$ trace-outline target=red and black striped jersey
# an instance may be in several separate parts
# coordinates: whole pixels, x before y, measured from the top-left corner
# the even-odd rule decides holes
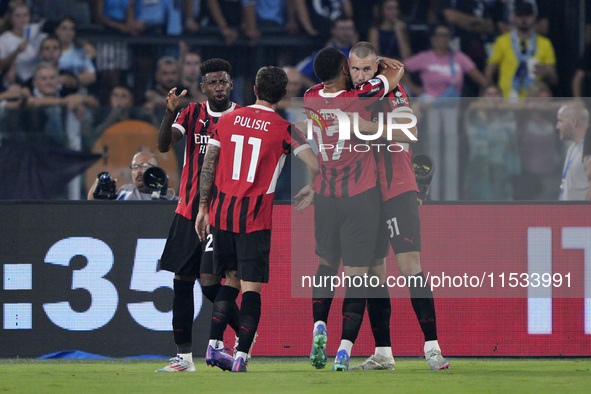
[[[332,119],[322,116],[326,123],[320,122],[312,123],[313,136],[318,148],[317,154],[320,165],[320,169],[314,183],[315,192],[325,196],[339,198],[355,196],[377,185],[377,171],[376,164],[369,141],[359,139],[351,132],[351,139],[340,139],[338,123]],[[388,80],[381,75],[351,90],[332,93],[325,93],[323,84],[316,85],[308,90],[303,97],[306,110],[322,114],[320,111],[330,109],[339,109],[344,112],[356,112],[368,119],[366,105],[362,98],[381,98],[389,92]]]
[[[179,112],[172,127],[178,129],[186,137],[186,143],[183,166],[180,185],[178,205],[175,212],[190,220],[195,220],[198,212],[199,200],[199,177],[208,141],[213,132],[213,128],[223,114],[227,113],[232,111],[240,106],[232,102],[230,108],[223,112],[216,112],[210,109],[208,101],[198,103],[191,103]]]
[[[252,105],[234,111],[221,117],[215,127],[213,136],[209,140],[209,144],[220,147],[219,158],[215,174],[215,185],[210,203],[209,216],[209,223],[218,229],[237,233],[247,233],[271,228],[274,196],[276,184],[285,160],[285,155],[293,151],[296,155],[301,151],[310,147],[297,129],[270,108],[258,105]]]
[[[412,151],[408,143],[397,143],[389,142],[388,148],[381,146],[376,150],[376,154],[378,169],[378,178],[383,201],[386,201],[408,191],[418,191],[416,183],[415,173],[412,164]],[[393,91],[389,93],[382,99],[383,103],[384,111],[394,111],[400,107],[410,107],[409,99],[403,87],[399,84]],[[378,121],[374,116],[371,120]]]

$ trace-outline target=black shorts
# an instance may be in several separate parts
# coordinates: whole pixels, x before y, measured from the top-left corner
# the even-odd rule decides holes
[[[369,267],[373,259],[372,251],[374,251],[378,232],[380,197],[378,188],[373,188],[352,197],[338,198],[327,197],[320,195],[315,195],[315,226],[316,254],[333,264],[337,264],[342,259],[343,265],[351,267]]]
[[[269,262],[271,243],[271,230],[261,230],[248,233],[235,233],[215,228],[212,228],[212,233],[214,237],[213,250],[213,265],[216,272],[224,273],[227,271],[236,271],[236,277],[242,280],[252,282],[268,283],[269,279]]]
[[[206,241],[201,243],[195,230],[195,221],[187,219],[183,216],[179,214],[175,214],[164,249],[159,264],[159,269],[173,272],[176,274],[199,277],[201,273],[212,274],[216,274],[213,268],[213,236],[209,235]]]
[[[387,257],[391,243],[395,254],[421,250],[420,221],[417,196],[416,191],[409,191],[384,202],[382,202],[380,221],[380,233],[378,237],[375,254],[377,259]]]

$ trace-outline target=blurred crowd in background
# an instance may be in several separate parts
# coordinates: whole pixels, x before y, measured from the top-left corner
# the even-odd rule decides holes
[[[289,77],[288,93],[279,106],[280,113],[290,119],[291,98],[299,97],[316,82],[312,67],[313,56],[320,48],[331,44],[346,53],[359,40],[371,41],[381,55],[402,60],[407,71],[403,82],[419,120],[419,142],[413,146],[414,153],[427,153],[434,159],[436,170],[431,193],[434,200],[557,200],[564,157],[569,142],[560,140],[556,127],[556,112],[565,98],[587,97],[591,91],[591,4],[582,0],[145,0],[0,0],[0,185],[0,199],[83,199],[99,169],[115,171],[120,183],[130,176],[129,161],[138,150],[155,151],[156,133],[165,110],[165,96],[172,87],[187,90],[186,102],[206,100],[199,86],[201,61],[218,56],[232,62],[234,86],[231,99],[241,105],[254,104],[253,79],[259,67],[270,64],[284,67]],[[56,160],[38,147],[54,147],[67,165],[74,151],[80,154],[83,169],[98,161],[66,189],[60,188],[69,178],[65,176],[54,182],[36,179],[38,187],[28,191],[36,170],[62,171],[47,164]],[[178,177],[183,161],[183,148],[180,143],[174,157],[159,157],[160,163],[167,163],[172,187],[178,186]],[[290,200],[290,170],[286,170],[278,186],[277,199]],[[443,98],[447,105],[436,105],[432,98]]]

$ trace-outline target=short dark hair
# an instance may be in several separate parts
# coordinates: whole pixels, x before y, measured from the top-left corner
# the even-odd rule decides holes
[[[214,59],[209,59],[203,62],[200,67],[200,71],[203,78],[207,74],[213,72],[218,72],[223,71],[228,73],[228,75],[231,75],[232,68],[231,64],[227,61],[223,59],[219,58],[212,58]]]
[[[364,59],[370,56],[377,56],[377,52],[374,46],[369,42],[365,41],[361,41],[355,44],[354,44],[350,51],[350,55],[354,54],[361,59]]]
[[[274,104],[280,101],[285,94],[288,81],[287,75],[283,69],[275,66],[267,66],[260,68],[256,75],[255,84],[257,91],[257,98],[268,102]]]
[[[347,62],[347,58],[341,51],[334,47],[326,47],[319,51],[314,60],[313,65],[314,72],[319,80],[323,82],[329,82],[335,80],[340,75],[344,63]]]

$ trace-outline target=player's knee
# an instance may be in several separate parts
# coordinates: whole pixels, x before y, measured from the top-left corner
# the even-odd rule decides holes
[[[221,282],[221,280],[220,276],[212,274],[203,274],[203,272],[200,276],[200,282],[202,287],[209,286],[213,286]]]
[[[232,287],[239,289],[241,288],[241,281],[236,276],[236,271],[227,271],[226,274],[224,285]]]
[[[408,252],[406,253],[401,253],[396,255],[397,264],[400,274],[407,277],[415,275],[422,271],[420,260],[420,256],[419,252]]]
[[[174,279],[178,280],[194,282],[198,278],[195,276],[183,275],[179,274],[175,274],[174,277]]]
[[[378,281],[380,285],[384,284],[386,277],[386,266],[385,259],[379,259],[377,260],[376,260],[374,265],[369,268],[368,275],[370,278],[373,277],[378,277],[377,281]]]

